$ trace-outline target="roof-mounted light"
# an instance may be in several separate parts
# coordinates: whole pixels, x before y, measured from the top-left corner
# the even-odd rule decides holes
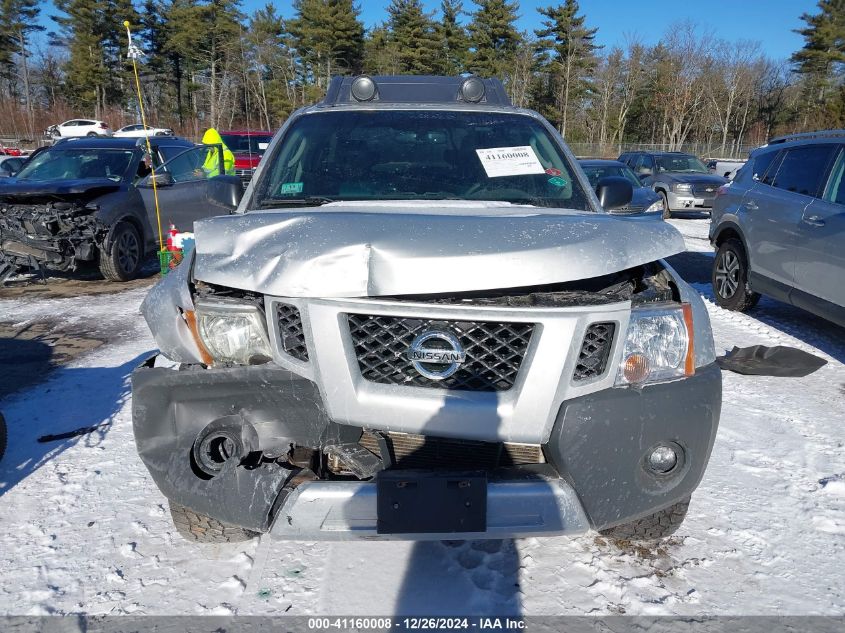
[[[482,79],[474,76],[466,78],[461,85],[460,91],[460,95],[463,100],[470,103],[478,103],[485,97],[485,85]]]
[[[350,90],[353,98],[358,101],[370,101],[377,95],[377,88],[375,82],[371,77],[364,75],[358,77],[352,82]]]

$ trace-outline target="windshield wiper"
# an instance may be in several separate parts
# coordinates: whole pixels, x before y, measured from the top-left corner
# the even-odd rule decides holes
[[[286,206],[321,206],[335,201],[334,199],[322,196],[308,196],[299,198],[287,198],[269,197],[265,198],[258,204],[258,208],[276,208]]]

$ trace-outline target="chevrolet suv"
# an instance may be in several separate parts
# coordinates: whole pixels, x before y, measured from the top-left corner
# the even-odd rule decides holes
[[[539,114],[512,106],[500,82],[475,77],[365,77],[333,79],[323,102],[295,112],[274,138],[236,213],[196,222],[193,253],[150,292],[141,309],[162,353],[132,373],[133,423],[137,449],[157,486],[169,501],[177,532],[204,543],[245,539],[266,531],[285,539],[474,539],[581,533],[593,528],[617,537],[652,540],[672,533],[680,524],[709,459],[720,414],[721,381],[706,309],[700,297],[664,260],[685,248],[677,229],[650,215],[611,215],[630,201],[631,183],[615,176],[598,180],[595,193],[560,135]]]
[[[621,154],[618,160],[628,165],[642,181],[643,185],[651,188],[663,198],[663,217],[667,219],[672,217],[673,212],[684,211],[710,212],[716,190],[729,180],[720,176],[711,174],[703,163],[695,156],[678,152],[649,152],[642,151]]]
[[[841,282],[845,271],[845,243],[842,236],[845,231],[845,134],[841,131],[822,131],[776,138],[753,152],[730,184],[720,189],[714,205],[710,229],[710,241],[717,250],[712,273],[713,288],[717,303],[725,308],[743,311],[754,306],[762,294],[790,303],[841,325],[845,325],[845,285]]]

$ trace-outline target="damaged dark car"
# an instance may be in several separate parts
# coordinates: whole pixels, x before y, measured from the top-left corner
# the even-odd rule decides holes
[[[601,178],[593,189],[558,132],[537,113],[513,107],[499,81],[474,78],[422,77],[335,78],[323,103],[295,112],[276,136],[236,213],[197,222],[195,251],[149,293],[141,309],[162,353],[132,374],[133,420],[137,451],[169,504],[176,529],[187,538],[203,542],[234,541],[267,532],[285,539],[491,539],[600,531],[621,538],[647,540],[668,536],[679,527],[709,459],[720,416],[721,384],[707,311],[700,296],[664,260],[685,248],[680,233],[657,217],[611,214],[631,201],[632,185],[622,178]]]
[[[0,182],[0,278],[22,268],[74,271],[85,261],[96,264],[105,279],[125,282],[137,276],[146,258],[158,248],[159,224],[153,192],[151,169],[155,165],[161,223],[172,223],[182,230],[191,230],[194,220],[232,211],[241,194],[233,188],[239,181],[233,176],[208,177],[197,165],[202,165],[209,153],[217,154],[222,163],[222,149],[215,146],[198,146],[184,139],[169,137],[153,140],[151,157],[144,139],[68,139],[40,152],[25,164],[19,173]],[[209,200],[209,190],[228,189],[232,192],[230,203],[214,203]],[[217,195],[216,200],[226,200],[225,195]]]

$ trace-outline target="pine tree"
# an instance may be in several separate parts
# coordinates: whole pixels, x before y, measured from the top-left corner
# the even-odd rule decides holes
[[[547,61],[546,69],[550,76],[550,87],[554,96],[554,105],[551,111],[561,133],[565,136],[567,129],[567,124],[572,106],[584,98],[591,90],[589,79],[596,67],[595,51],[601,48],[593,43],[597,29],[589,29],[585,27],[585,16],[578,16],[579,6],[577,0],[567,0],[561,5],[538,9],[539,13],[548,19],[543,21],[544,28],[535,31]]]
[[[14,66],[15,56],[20,62],[20,78],[23,83],[24,104],[27,115],[28,134],[34,134],[34,124],[29,55],[29,38],[32,33],[45,30],[43,26],[38,23],[40,8],[38,0],[1,0],[0,5],[0,64],[12,66],[10,75],[17,77]]]
[[[109,69],[106,62],[103,47],[103,42],[105,35],[105,16],[106,4],[105,0],[55,0],[56,7],[62,14],[52,17],[60,28],[59,38],[55,41],[67,49],[68,57],[65,67],[65,86],[64,91],[72,103],[80,108],[93,109],[95,116],[99,117],[105,105],[106,85],[109,79]]]
[[[352,0],[295,0],[293,7],[298,15],[287,23],[296,49],[302,61],[304,73],[303,83],[314,83],[321,89],[326,88],[331,75],[360,72],[362,64],[364,41],[364,28],[359,18],[359,10]]]
[[[413,74],[433,74],[437,72],[438,60],[438,43],[432,14],[424,12],[421,0],[393,0],[387,9],[389,31],[396,50],[401,71]]]
[[[469,71],[485,77],[504,77],[512,66],[521,37],[515,26],[518,4],[504,0],[477,0],[478,9],[473,15],[473,19],[468,28],[470,41]]]
[[[436,26],[436,32],[440,47],[440,54],[437,62],[438,72],[445,75],[457,75],[465,70],[469,51],[469,40],[465,29],[459,22],[459,18],[463,12],[461,0],[441,0],[441,20]]]
[[[364,50],[364,72],[374,75],[394,75],[400,72],[398,51],[395,43],[386,24],[382,24],[373,28],[365,39]]]
[[[806,39],[803,48],[792,55],[791,60],[795,66],[796,72],[803,77],[808,101],[811,105],[811,112],[807,112],[808,119],[813,116],[812,111],[821,111],[827,125],[841,125],[840,113],[843,108],[842,93],[836,86],[841,83],[845,61],[845,0],[818,0],[819,14],[803,13],[801,19],[807,24],[806,28],[795,30]]]

